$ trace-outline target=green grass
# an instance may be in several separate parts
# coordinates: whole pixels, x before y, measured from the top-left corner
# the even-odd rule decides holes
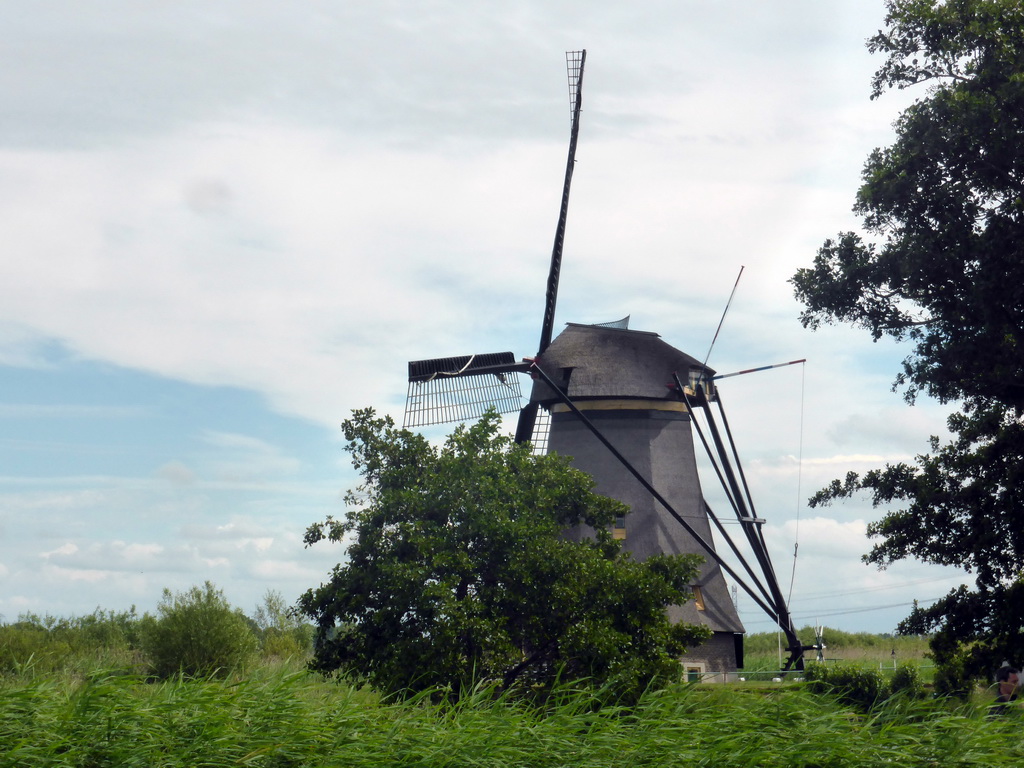
[[[400,703],[305,672],[302,656],[278,663],[264,645],[264,663],[247,674],[194,680],[175,677],[158,683],[147,677],[150,668],[135,646],[133,617],[100,613],[74,620],[25,618],[16,625],[0,625],[0,768],[60,768],[250,766],[257,768],[396,766],[549,766],[590,768],[680,765],[709,766],[998,766],[1024,763],[1024,745],[1018,737],[1024,718],[1014,715],[993,719],[985,717],[990,691],[971,705],[933,699],[913,702],[897,695],[871,707],[843,706],[831,695],[814,694],[792,674],[787,681],[721,685],[680,685],[647,694],[633,707],[607,705],[599,692],[564,685],[541,705],[500,697],[486,690],[468,693],[453,703],[433,703],[430,694]],[[924,661],[923,643],[915,638],[827,635],[830,656],[874,669],[891,663],[891,647],[897,647],[898,661]],[[747,655],[748,669],[778,669],[773,637],[753,636],[749,647],[767,646]]]
[[[840,706],[827,696],[814,696],[798,684],[757,689],[715,685],[681,685],[648,694],[634,707],[598,706],[593,694],[565,687],[542,708],[476,691],[452,705],[431,704],[427,698],[395,703],[285,666],[263,668],[243,679],[146,683],[136,677],[96,675],[85,679],[41,675],[0,679],[0,766],[65,766],[264,766],[490,766],[723,766],[924,766],[1019,765],[1024,758],[1019,718],[986,719],[981,709],[942,701],[910,702],[893,699],[863,715]]]

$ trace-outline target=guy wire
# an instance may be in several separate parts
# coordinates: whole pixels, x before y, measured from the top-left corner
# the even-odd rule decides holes
[[[795,527],[793,559],[789,592],[787,596],[787,604],[791,603],[793,587],[794,585],[799,543],[799,535],[802,492],[801,488],[802,478],[802,457],[804,430],[805,393],[805,383],[806,361],[801,366],[801,389],[800,408],[798,454],[798,469],[796,503],[796,523]]]
[[[719,323],[702,365],[699,375],[698,382],[698,386],[702,383],[707,363],[727,314],[745,266],[741,265],[740,269]]]

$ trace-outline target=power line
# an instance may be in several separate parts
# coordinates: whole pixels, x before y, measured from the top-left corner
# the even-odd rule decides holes
[[[829,616],[844,615],[856,613],[862,613],[893,608],[911,606],[917,604],[931,604],[943,598],[937,597],[935,598],[919,599],[907,602],[889,604],[870,607],[823,613],[818,612],[808,613],[807,616],[815,615],[822,616]]]
[[[895,584],[887,585],[883,585],[839,592],[824,592],[812,593],[800,596],[800,601],[807,601],[827,599],[844,596],[863,594],[873,592],[895,589],[899,589],[920,584],[933,583],[947,580],[955,577],[938,577],[930,579],[923,579]]]
[[[861,608],[821,613],[822,612],[792,613],[794,618],[798,617],[803,619],[845,615],[883,610],[894,608],[933,603],[943,598],[936,598],[920,599],[908,602],[890,604]],[[769,623],[768,621],[754,621],[752,622],[744,622],[754,625]]]

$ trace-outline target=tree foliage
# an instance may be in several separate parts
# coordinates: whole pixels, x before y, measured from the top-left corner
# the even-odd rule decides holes
[[[345,498],[350,508],[344,522],[330,518],[307,529],[307,545],[326,539],[347,543],[347,561],[335,567],[328,582],[300,597],[299,606],[319,626],[313,667],[390,692],[449,689],[454,695],[480,681],[508,688],[548,685],[558,677],[586,678],[627,695],[654,681],[679,678],[678,655],[708,636],[706,628],[669,623],[665,608],[691,598],[689,585],[697,573],[699,558],[657,556],[640,563],[624,553],[608,532],[616,516],[627,511],[621,503],[593,493],[593,480],[559,456],[532,457],[529,447],[499,434],[498,416],[492,412],[474,425],[458,427],[441,448],[366,408],[342,424],[354,465],[364,483]],[[596,530],[595,539],[575,544],[561,535],[566,528],[582,522]]]
[[[921,391],[941,399],[990,398],[1024,405],[1024,361],[1019,335],[1024,319],[1024,195],[1024,7],[1016,0],[888,0],[887,29],[869,39],[869,49],[888,56],[873,82],[875,97],[887,88],[930,83],[929,93],[906,110],[896,123],[896,141],[887,148],[874,150],[866,163],[854,210],[861,215],[871,242],[850,231],[824,243],[811,269],[800,269],[792,280],[798,298],[807,305],[800,319],[814,329],[824,322],[846,322],[866,328],[877,339],[886,334],[915,344],[900,376],[911,397]]]
[[[256,628],[262,654],[266,657],[295,658],[308,656],[312,642],[313,627],[303,622],[294,607],[288,604],[283,595],[278,590],[268,589],[265,593],[261,604],[257,605],[252,617],[252,621]]]
[[[1021,575],[1024,570],[1024,426],[1020,423],[1024,404],[1024,111],[1024,6],[1017,0],[887,0],[886,28],[868,40],[868,48],[887,57],[873,79],[873,98],[892,88],[925,87],[927,91],[897,120],[894,144],[869,154],[854,209],[863,218],[864,234],[847,232],[825,242],[810,268],[799,270],[791,281],[805,308],[800,318],[807,328],[840,321],[867,329],[876,340],[886,335],[912,344],[894,387],[904,386],[908,402],[922,393],[962,407],[949,418],[950,442],[931,439],[930,450],[914,460],[835,481],[811,500],[817,505],[867,490],[876,506],[901,505],[868,528],[876,540],[865,561],[882,566],[906,558],[963,567],[976,576],[976,590],[959,589],[929,608],[915,610],[900,628],[913,634],[939,629],[933,645],[938,660],[954,660],[965,642],[974,644],[965,671],[978,675],[1005,656],[1021,660]]]
[[[232,608],[221,591],[208,581],[202,587],[194,586],[184,593],[172,593],[166,588],[158,607],[158,617],[144,616],[141,628],[142,647],[157,677],[168,677],[179,674],[194,677],[223,676],[231,672],[245,668],[255,655],[258,644],[249,622],[241,610]]]

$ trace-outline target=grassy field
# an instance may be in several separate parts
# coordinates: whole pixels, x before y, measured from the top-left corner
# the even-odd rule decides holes
[[[780,684],[752,673],[778,669],[776,636],[754,634],[747,640],[747,683],[682,684],[649,693],[633,706],[615,706],[588,690],[564,686],[542,704],[530,704],[482,690],[440,704],[428,696],[398,702],[306,672],[302,658],[280,661],[282,648],[296,648],[297,638],[267,628],[259,632],[261,654],[247,672],[219,677],[155,679],[135,638],[141,623],[133,616],[98,612],[92,616],[63,620],[24,617],[15,624],[0,626],[0,768],[49,768],[252,766],[258,768],[299,768],[307,766],[553,766],[599,768],[606,766],[998,766],[1024,763],[1024,745],[1018,735],[1024,720],[1016,715],[987,718],[985,695],[970,704],[932,698],[888,697],[873,706],[841,705],[836,696],[811,691],[813,684],[791,674]],[[894,647],[900,661],[926,664],[924,639],[830,633],[828,655],[872,671],[890,664]]]
[[[156,683],[125,675],[10,675],[0,678],[0,767],[51,766],[265,766],[588,766],[915,766],[1020,765],[1024,758],[1018,717],[986,718],[982,707],[932,700],[915,702],[893,699],[864,714],[840,706],[831,697],[811,694],[804,686],[681,685],[647,695],[634,707],[598,706],[592,694],[566,687],[543,707],[496,697],[484,690],[450,705],[429,703],[426,698],[396,703],[307,673],[294,664],[263,665],[245,677],[223,680],[172,680]]]
[[[923,660],[928,652],[928,638],[924,636],[898,636],[885,634],[851,633],[825,627],[824,632],[825,646],[824,653],[826,657],[846,661],[890,661],[894,656],[901,660]],[[758,656],[766,654],[776,654],[781,640],[776,632],[749,634],[745,639],[744,646],[747,655]],[[806,626],[796,632],[802,641],[809,645],[815,643],[815,632],[812,627]]]
[[[851,665],[883,671],[892,671],[898,664],[911,663],[919,667],[926,680],[930,681],[932,668],[928,653],[928,638],[921,636],[899,636],[863,633],[852,633],[826,628],[824,634],[826,647],[823,651],[825,663]],[[784,649],[784,639],[775,633],[756,633],[745,637],[744,669],[740,673],[749,679],[758,679],[779,670],[787,655]],[[798,631],[799,638],[806,644],[811,645],[816,641],[813,627],[806,626]],[[815,661],[816,653],[809,650],[804,660],[809,663]]]

